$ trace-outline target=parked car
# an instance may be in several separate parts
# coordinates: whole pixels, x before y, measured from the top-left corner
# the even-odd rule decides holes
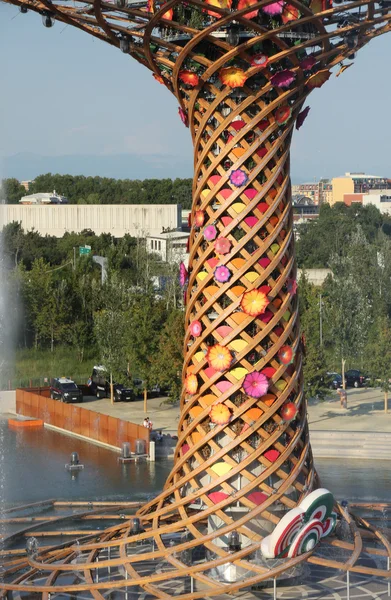
[[[56,399],[66,403],[81,402],[83,401],[83,395],[81,391],[75,383],[71,379],[64,377],[53,379],[51,384],[50,391],[50,396],[52,399]]]
[[[98,398],[103,398],[110,397],[110,383],[107,371],[103,366],[94,366],[90,380],[89,385],[92,394]],[[136,398],[133,388],[128,387],[118,382],[113,382],[114,402],[118,402],[123,401],[127,402],[135,400]]]
[[[367,381],[369,381],[367,376],[362,373],[361,371],[353,369],[349,369],[345,374],[345,378],[346,386],[351,387],[359,388],[366,384]]]
[[[325,382],[328,388],[336,390],[342,387],[342,377],[340,374],[333,372],[327,372],[326,375]]]

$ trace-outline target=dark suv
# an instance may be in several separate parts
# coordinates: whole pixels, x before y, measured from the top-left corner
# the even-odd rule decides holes
[[[81,391],[75,383],[70,379],[63,377],[53,379],[50,389],[50,396],[52,399],[56,399],[66,403],[81,402],[83,401],[83,395]]]
[[[110,382],[106,371],[104,367],[94,366],[89,385],[92,394],[98,398],[103,398],[110,397]],[[118,383],[113,383],[114,398],[114,402],[118,402],[123,401],[127,402],[135,400],[136,398],[135,394],[132,388],[126,387],[122,384]]]
[[[346,386],[358,388],[364,386],[368,379],[362,372],[358,371],[360,370],[350,369],[352,370],[348,370],[345,374],[345,378]]]
[[[334,372],[326,372],[325,382],[328,388],[336,390],[342,387],[342,376]]]

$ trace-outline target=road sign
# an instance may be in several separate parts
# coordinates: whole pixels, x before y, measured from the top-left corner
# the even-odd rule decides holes
[[[83,247],[79,247],[79,254],[80,256],[84,255],[88,255],[91,251],[91,246],[87,246],[87,245]]]

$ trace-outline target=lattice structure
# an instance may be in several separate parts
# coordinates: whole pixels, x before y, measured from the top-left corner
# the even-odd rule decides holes
[[[261,540],[271,532],[286,512],[296,506],[318,485],[310,448],[301,370],[302,360],[297,307],[289,167],[289,149],[294,126],[300,127],[309,110],[302,107],[309,92],[327,81],[333,66],[340,65],[340,73],[349,65],[342,63],[372,38],[390,29],[389,2],[341,2],[333,7],[329,0],[310,1],[197,0],[138,3],[78,2],[73,6],[62,2],[11,0],[12,4],[41,13],[46,26],[52,26],[55,19],[73,25],[118,47],[146,66],[178,98],[180,119],[190,128],[194,146],[194,176],[189,271],[182,269],[186,306],[184,383],[175,464],[162,493],[137,513],[145,532],[139,532],[137,523],[114,528],[83,547],[83,567],[77,567],[74,548],[46,552],[28,561],[33,570],[6,584],[3,589],[38,589],[46,594],[89,591],[96,598],[102,598],[101,592],[125,587],[138,596],[192,598],[219,596],[283,574],[292,578],[295,566],[302,561],[363,572],[374,567],[363,564],[361,538],[350,516],[340,510],[341,519],[351,526],[352,543],[328,542],[344,550],[340,561],[309,553],[289,559],[264,560],[259,550]],[[120,579],[93,580],[96,558],[101,567],[116,568]],[[389,544],[380,533],[372,533],[385,545],[385,556],[390,554]],[[111,547],[117,558],[107,553]]]

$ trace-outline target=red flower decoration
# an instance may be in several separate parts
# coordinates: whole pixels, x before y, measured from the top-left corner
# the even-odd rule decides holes
[[[254,55],[251,60],[251,66],[263,68],[267,66],[269,59],[267,55],[260,53],[261,54]]]
[[[302,60],[299,64],[302,69],[305,70],[309,70],[313,68],[317,62],[313,55],[308,55],[307,57]]]
[[[276,122],[280,125],[285,125],[288,121],[291,116],[292,111],[291,110],[290,106],[286,104],[284,104],[277,109],[274,114]]]
[[[257,0],[239,0],[237,8],[239,10],[243,9],[247,7],[250,7],[257,3]],[[246,18],[251,19],[257,17],[259,10],[260,9],[258,9],[247,12],[242,16]]]
[[[286,24],[293,21],[297,20],[300,18],[300,14],[299,10],[295,7],[289,4],[286,4],[282,13],[281,18],[283,23]]]
[[[188,85],[193,87],[197,86],[199,82],[199,78],[197,74],[195,72],[187,70],[184,70],[179,72],[179,79],[184,83]]]
[[[215,240],[214,244],[215,250],[218,254],[222,254],[222,255],[226,254],[230,251],[231,247],[231,243],[230,240],[224,237],[219,237],[219,238]]]
[[[159,83],[164,85],[164,81],[161,75],[158,75],[155,73],[152,74],[153,76]]]
[[[205,218],[205,216],[204,211],[200,210],[198,210],[195,212],[194,221],[194,225],[199,228],[203,226]]]
[[[291,278],[287,280],[287,289],[288,291],[292,296],[296,294],[297,288],[298,287],[297,282],[295,279]]]
[[[288,88],[295,79],[297,77],[293,71],[285,69],[273,75],[270,80],[270,83],[274,86],[282,88]]]
[[[190,332],[193,337],[198,337],[201,335],[202,331],[202,325],[200,321],[196,320],[195,320],[191,322],[189,328]]]
[[[224,9],[230,9],[232,5],[232,0],[205,0],[206,4]],[[221,18],[223,15],[210,10],[206,11],[208,15],[213,16],[217,18]]]

